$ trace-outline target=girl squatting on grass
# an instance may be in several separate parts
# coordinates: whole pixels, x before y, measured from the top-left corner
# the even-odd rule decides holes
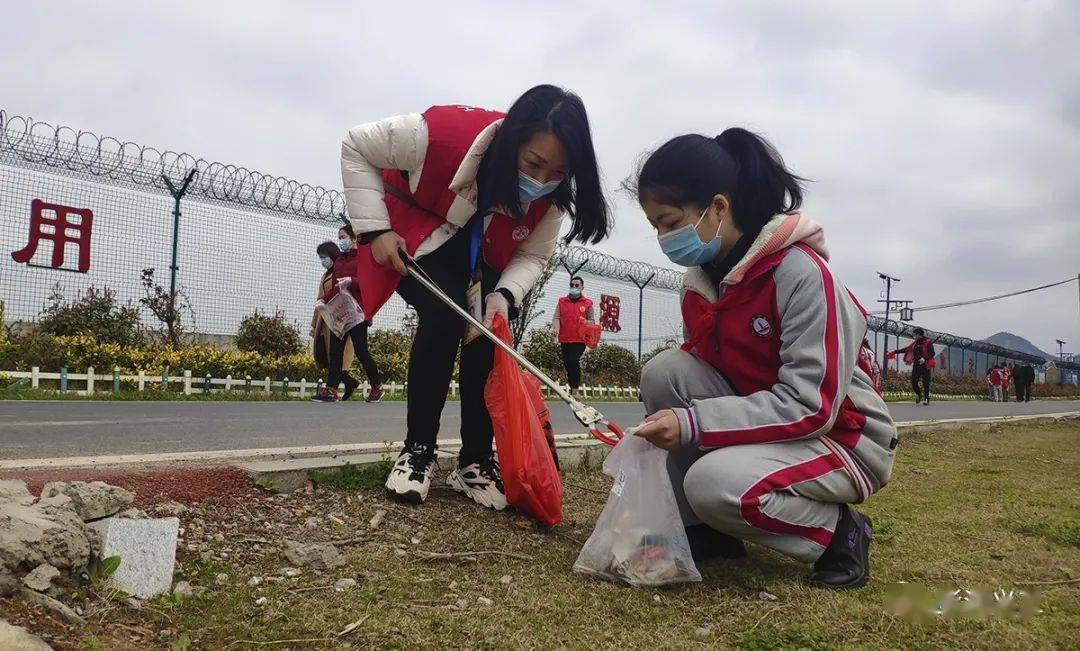
[[[465,333],[465,321],[408,274],[399,252],[407,252],[443,291],[489,325],[496,314],[511,318],[553,254],[561,226],[567,213],[571,222],[566,241],[599,242],[611,228],[584,105],[574,93],[545,84],[527,91],[504,113],[463,106],[435,106],[422,113],[394,117],[349,129],[342,144],[341,166],[348,213],[362,243],[357,275],[364,312],[370,320],[395,291],[418,312],[418,324],[409,359],[406,443],[385,484],[393,497],[416,503],[426,499],[433,475],[437,433],[459,347],[462,421],[459,465],[447,478],[448,485],[482,505],[502,510],[507,504],[493,450],[493,427],[482,393],[493,363],[494,345],[478,333]]]
[[[896,428],[866,369],[859,366],[860,350],[867,327],[865,312],[830,270],[822,227],[797,211],[802,201],[801,179],[786,170],[778,153],[758,135],[733,127],[715,138],[689,134],[670,140],[646,159],[633,188],[664,253],[676,264],[688,267],[681,302],[687,344],[654,357],[643,369],[640,388],[648,417],[636,434],[669,451],[669,470],[695,558],[745,556],[743,541],[752,541],[812,565],[811,584],[842,588],[864,586],[869,576],[870,520],[849,505],[865,501],[889,480],[897,441]]]

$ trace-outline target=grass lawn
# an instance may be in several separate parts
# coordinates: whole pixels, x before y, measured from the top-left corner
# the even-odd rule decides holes
[[[915,433],[902,440],[892,483],[862,507],[874,520],[873,580],[869,588],[848,592],[821,591],[805,585],[806,567],[757,546],[745,561],[712,563],[702,567],[703,583],[660,589],[634,589],[605,583],[570,571],[577,554],[605,501],[609,480],[595,469],[576,470],[567,475],[565,523],[549,531],[521,517],[482,510],[439,487],[421,508],[408,508],[385,501],[375,472],[357,471],[345,481],[319,485],[308,493],[250,501],[226,499],[199,506],[182,518],[185,531],[177,577],[207,589],[188,599],[160,598],[136,610],[119,599],[93,595],[86,604],[90,627],[73,634],[72,644],[93,647],[218,649],[225,648],[458,647],[736,647],[752,649],[897,648],[1075,648],[1080,629],[1080,523],[1080,420],[1057,423]],[[940,620],[915,625],[891,615],[885,607],[887,587],[901,580],[934,588],[1019,588],[1041,582],[1043,612],[1028,620]],[[282,578],[281,540],[342,540],[361,537],[339,546],[349,563],[330,571],[305,570],[296,578]],[[329,587],[339,578],[354,578],[358,585],[340,593]],[[388,512],[377,530],[367,524],[378,509]],[[215,585],[220,573],[229,575],[225,585]],[[430,552],[460,555],[432,558]]]

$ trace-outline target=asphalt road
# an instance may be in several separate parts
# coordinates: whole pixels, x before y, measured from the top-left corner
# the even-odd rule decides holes
[[[403,402],[318,404],[303,402],[102,402],[80,401],[0,401],[0,459],[16,459],[181,452],[364,443],[403,439],[405,428],[405,406]],[[889,408],[898,421],[1016,415],[1080,411],[1080,401],[1038,401],[1027,404],[975,402],[939,402],[926,407],[894,402]],[[638,423],[644,414],[640,402],[593,403],[609,418],[626,427]],[[562,403],[550,403],[556,433],[575,433],[583,430]],[[459,404],[455,402],[447,403],[442,420],[442,437],[459,438]]]

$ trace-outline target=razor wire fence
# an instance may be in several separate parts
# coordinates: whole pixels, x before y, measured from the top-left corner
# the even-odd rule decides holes
[[[145,297],[143,272],[152,268],[154,283],[169,288],[175,247],[177,300],[190,306],[182,315],[185,327],[204,337],[231,337],[246,315],[279,311],[302,332],[306,332],[322,271],[314,249],[322,241],[334,241],[347,212],[341,192],[245,168],[17,116],[0,111],[0,274],[0,299],[5,301],[8,322],[35,322],[52,300],[74,300],[91,288],[108,289],[119,303],[139,308],[144,324],[156,325],[155,318],[139,300]],[[677,291],[682,274],[572,246],[560,248],[560,258],[585,278],[591,296],[614,296],[621,301],[621,331],[608,333],[608,341],[633,349],[637,344],[638,289],[626,278],[656,273],[656,279],[645,292],[641,339],[648,350],[681,336]],[[550,322],[557,299],[569,282],[567,273],[557,269],[535,306],[533,328]],[[396,294],[375,318],[375,329],[399,329],[410,309]],[[191,174],[191,183],[177,203],[172,192]],[[178,203],[181,215],[177,220],[172,213]]]
[[[333,241],[347,214],[342,192],[245,168],[38,121],[0,111],[0,296],[9,322],[35,322],[50,301],[73,300],[91,288],[110,290],[119,303],[139,308],[144,324],[155,325],[155,316],[139,301],[146,296],[144,274],[153,269],[153,282],[167,288],[175,273],[176,292],[190,308],[184,315],[186,327],[204,337],[232,337],[245,316],[281,311],[287,320],[306,333],[322,272],[314,250],[320,242]],[[549,324],[572,271],[585,278],[586,292],[599,306],[603,297],[618,305],[618,317],[603,340],[642,353],[683,340],[679,293],[683,280],[680,272],[614,256],[578,246],[559,247],[558,267],[538,292],[531,329]],[[1033,356],[948,334],[949,348],[1009,360],[1034,361]],[[890,337],[909,337],[907,326],[871,317],[870,326],[875,348],[883,358]],[[375,329],[401,329],[410,310],[395,294],[374,320]],[[178,200],[175,193],[189,176],[190,183]]]

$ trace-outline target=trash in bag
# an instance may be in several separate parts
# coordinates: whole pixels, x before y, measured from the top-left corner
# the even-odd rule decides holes
[[[537,408],[537,403],[544,404],[537,384],[528,382],[527,376],[509,354],[496,347],[493,367],[485,387],[485,400],[493,423],[496,446],[506,498],[510,505],[548,526],[552,526],[562,521],[562,481],[555,463]],[[512,341],[506,319],[496,316],[491,330],[508,344]]]
[[[331,299],[323,304],[319,305],[318,310],[323,321],[333,334],[339,338],[343,338],[351,329],[365,320],[364,314],[357,300],[348,291],[340,291]]]
[[[701,577],[693,560],[667,469],[667,452],[628,431],[609,454],[603,465],[603,471],[614,479],[608,500],[591,535],[583,547],[573,567],[577,571],[634,586],[654,586],[684,582],[700,581]]]
[[[589,323],[582,319],[581,326],[581,332],[584,342],[588,348],[593,349],[597,348],[600,342],[601,336],[601,326],[597,323]]]

